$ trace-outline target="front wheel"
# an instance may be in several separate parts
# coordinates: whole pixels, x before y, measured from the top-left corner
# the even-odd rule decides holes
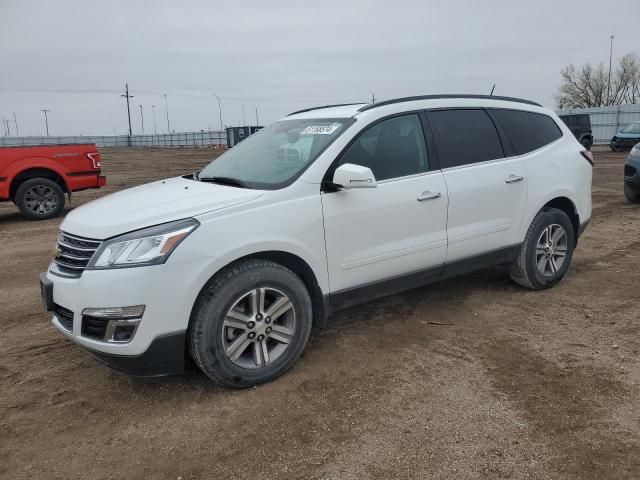
[[[30,220],[44,220],[53,218],[60,214],[64,208],[65,202],[64,192],[60,185],[50,179],[44,178],[33,178],[23,182],[18,188],[15,195],[15,203],[23,215]]]
[[[290,270],[273,262],[256,259],[241,262],[224,270],[205,287],[195,307],[189,332],[189,347],[194,361],[209,378],[224,386],[235,388],[245,388],[271,381],[286,372],[295,362],[303,351],[310,333],[312,320],[312,306],[309,294],[302,280]]]
[[[567,214],[559,209],[551,208],[540,211],[535,217],[530,226],[516,261],[511,266],[511,277],[518,284],[535,290],[550,288],[559,282],[567,272],[572,258],[575,242],[573,226]]]

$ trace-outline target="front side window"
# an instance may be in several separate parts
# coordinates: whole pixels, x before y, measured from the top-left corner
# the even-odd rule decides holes
[[[640,134],[640,123],[633,123],[624,128],[621,132],[623,133]]]
[[[562,132],[553,119],[547,115],[533,112],[518,110],[496,109],[492,109],[492,112],[508,136],[517,154],[522,155],[538,149],[562,137]]]
[[[427,151],[421,124],[418,114],[410,114],[390,118],[373,125],[360,134],[339,159],[338,166],[347,163],[354,164],[370,168],[377,181],[402,177],[428,171]]]
[[[195,178],[202,181],[217,181],[230,185],[261,189],[275,189],[285,187],[301,174],[335,139],[339,137],[354,120],[349,118],[344,119],[297,119],[277,121],[251,135],[215,160],[198,173]]]
[[[488,114],[483,109],[451,109],[449,110],[437,110],[429,112],[429,121],[434,134],[439,158],[442,168],[447,168],[467,165],[497,159],[504,157],[502,145],[496,128]]]

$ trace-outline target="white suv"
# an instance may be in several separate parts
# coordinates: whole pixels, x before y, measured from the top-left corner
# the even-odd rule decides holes
[[[289,370],[304,348],[313,325],[323,327],[336,309],[496,264],[509,264],[514,281],[529,288],[542,289],[555,285],[567,272],[577,240],[591,217],[592,158],[553,112],[527,100],[469,95],[441,95],[405,98],[377,103],[313,108],[291,114],[256,133],[195,174],[151,183],[110,195],[70,212],[61,227],[55,258],[41,280],[43,299],[57,329],[113,368],[141,376],[181,372],[189,356],[211,380],[237,389],[269,381]]]

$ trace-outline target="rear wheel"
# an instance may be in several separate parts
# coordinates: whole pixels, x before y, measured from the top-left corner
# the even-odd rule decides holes
[[[627,200],[631,203],[640,203],[640,195],[634,192],[629,185],[625,184],[624,187],[624,193]]]
[[[263,260],[247,260],[224,270],[206,287],[196,305],[189,333],[189,344],[193,360],[209,378],[222,385],[235,388],[245,388],[270,381],[285,373],[296,361],[305,347],[311,330],[312,316],[311,300],[304,284],[292,271],[278,264]]]
[[[513,280],[520,285],[533,289],[543,289],[552,287],[562,279],[568,270],[572,257],[575,241],[573,226],[567,214],[558,209],[550,208],[540,211],[531,223],[517,259],[512,265],[510,274]]]
[[[44,220],[53,218],[60,214],[64,207],[65,203],[64,192],[60,185],[50,179],[42,178],[32,178],[22,183],[18,188],[15,195],[15,203],[25,217],[31,220]]]

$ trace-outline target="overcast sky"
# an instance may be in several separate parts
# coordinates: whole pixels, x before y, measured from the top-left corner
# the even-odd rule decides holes
[[[163,96],[166,92],[172,131],[195,131],[219,127],[218,106],[213,91],[222,98],[223,123],[237,125],[243,121],[243,102],[246,123],[255,124],[257,107],[260,124],[267,124],[293,110],[319,104],[364,101],[408,95],[442,93],[488,93],[495,82],[495,94],[524,97],[552,106],[562,67],[567,63],[608,62],[610,34],[615,34],[614,59],[640,49],[638,0],[616,0],[614,16],[604,1],[490,1],[364,0],[178,1],[0,0],[0,116],[12,119],[15,111],[21,135],[42,135],[45,130],[42,108],[49,108],[50,135],[126,133],[127,125],[126,104],[120,95],[129,82],[134,134],[141,131],[139,104],[143,105],[146,134],[154,131],[152,106],[156,106],[157,131],[165,133],[167,126]]]

